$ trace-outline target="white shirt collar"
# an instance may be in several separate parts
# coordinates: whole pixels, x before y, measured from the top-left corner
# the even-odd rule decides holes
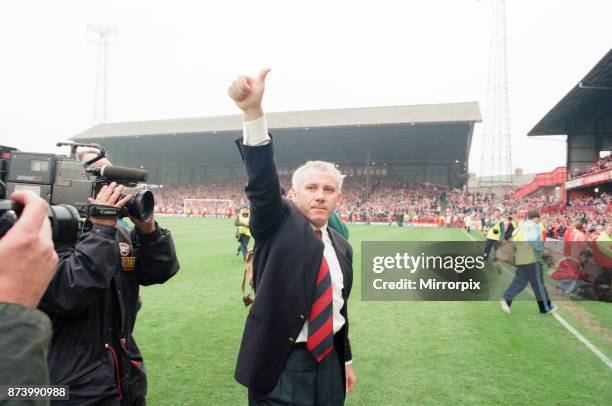
[[[327,230],[328,224],[327,221],[324,225],[319,228],[318,228],[311,224],[311,226],[316,232],[316,230],[320,230],[322,233],[322,235],[326,235],[327,234]]]

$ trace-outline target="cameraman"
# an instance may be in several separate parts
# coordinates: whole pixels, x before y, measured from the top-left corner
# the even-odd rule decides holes
[[[47,353],[51,338],[51,325],[47,316],[35,309],[55,269],[58,257],[53,249],[50,224],[47,215],[48,206],[46,202],[32,192],[14,192],[10,198],[23,205],[24,209],[19,219],[0,240],[0,258],[2,259],[0,267],[0,350],[0,385],[48,385]],[[44,400],[35,404],[48,404]]]
[[[142,357],[132,335],[139,306],[139,285],[162,284],[178,272],[179,267],[172,238],[169,231],[159,228],[153,217],[145,223],[132,218],[136,229],[130,230],[113,219],[89,217],[75,246],[59,252],[59,266],[39,306],[51,317],[53,328],[53,342],[49,357],[50,378],[53,384],[69,385],[70,400],[60,404],[145,405],[147,384]],[[124,187],[114,182],[103,187],[91,202],[95,204],[122,207],[128,203],[131,196],[120,198]],[[111,165],[106,158],[97,161],[95,166]],[[92,157],[93,151],[79,155],[82,161]]]

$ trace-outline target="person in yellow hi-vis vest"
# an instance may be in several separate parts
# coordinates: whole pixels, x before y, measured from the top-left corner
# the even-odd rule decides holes
[[[612,269],[612,222],[608,222],[605,230],[600,233],[596,240],[593,244],[593,251],[595,259],[596,264],[603,269]],[[608,221],[612,220],[611,218]]]
[[[248,250],[248,244],[251,237],[251,233],[249,227],[250,216],[250,212],[248,207],[244,206],[240,210],[236,216],[235,223],[236,228],[237,226],[236,236],[239,243],[236,254],[237,256],[241,251],[243,256],[243,260],[246,261]]]
[[[593,244],[593,250],[595,254],[595,262],[601,269],[600,273],[595,278],[593,286],[593,292],[597,300],[608,301],[612,301],[612,222],[612,218],[608,218],[608,222],[605,230],[601,233]]]
[[[493,216],[490,220],[486,225],[488,229],[485,246],[484,253],[483,255],[485,260],[489,258],[492,247],[497,251],[503,238],[505,233],[504,226],[504,221],[500,217],[500,210],[495,208]],[[494,262],[496,259],[494,256]]]
[[[515,252],[516,273],[512,282],[505,292],[501,301],[501,305],[502,309],[505,313],[510,314],[510,307],[514,298],[525,289],[529,282],[535,294],[540,313],[545,314],[555,312],[556,306],[550,302],[549,296],[544,284],[542,268],[540,261],[544,247],[542,241],[542,236],[540,224],[540,216],[537,211],[533,210],[527,213],[527,220],[523,222],[516,232],[513,237],[513,241]]]

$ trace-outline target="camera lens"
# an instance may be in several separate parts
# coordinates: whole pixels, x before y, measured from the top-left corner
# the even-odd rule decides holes
[[[76,208],[68,205],[57,205],[49,207],[49,217],[52,227],[52,237],[56,248],[72,245],[76,242],[79,229],[79,221],[80,217]]]
[[[48,208],[48,217],[51,223],[52,237],[56,249],[71,245],[76,242],[79,230],[80,221],[80,217],[79,213],[75,207],[67,205],[55,205]],[[11,200],[0,200],[0,214],[10,211],[17,213],[17,218],[22,213],[23,205]]]
[[[127,210],[129,215],[139,220],[144,222],[149,221],[153,213],[154,209],[154,197],[152,192],[148,190],[137,193],[130,201],[127,205]]]

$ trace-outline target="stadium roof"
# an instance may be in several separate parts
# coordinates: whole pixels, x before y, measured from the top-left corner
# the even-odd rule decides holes
[[[546,135],[558,135],[567,134],[569,124],[587,118],[596,117],[612,108],[612,48],[569,93],[550,110],[528,134],[529,136]]]
[[[288,112],[267,114],[268,126],[274,139],[276,161],[279,167],[287,170],[298,166],[309,160],[325,160],[359,169],[368,163],[372,165],[388,165],[396,174],[401,173],[439,183],[457,182],[457,176],[466,170],[475,123],[482,121],[477,101],[461,103]],[[177,178],[199,179],[204,172],[210,178],[241,169],[243,165],[234,141],[242,136],[242,115],[101,124],[71,138],[77,142],[97,143],[103,146],[116,165],[141,166],[150,172],[152,181],[166,183],[163,178]]]
[[[482,122],[479,106],[477,102],[413,105],[357,108],[267,113],[267,121],[270,129],[279,129],[358,126],[429,123]],[[157,135],[172,135],[242,131],[242,115],[230,115],[225,116],[203,117],[100,124],[70,138],[75,141],[115,137],[152,136]]]

